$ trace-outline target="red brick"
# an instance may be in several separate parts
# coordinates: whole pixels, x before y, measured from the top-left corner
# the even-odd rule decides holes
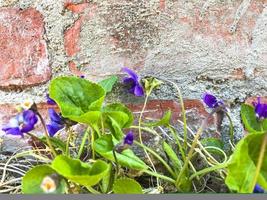
[[[246,104],[253,105],[254,102],[258,102],[258,98],[257,100],[258,97],[249,97],[245,102]],[[267,97],[265,96],[262,97],[260,96],[259,95],[261,103],[266,103],[267,105]]]
[[[0,58],[0,88],[7,89],[19,87],[19,88],[43,83],[49,80],[51,76],[51,70],[49,66],[47,48],[44,38],[43,40],[44,28],[43,17],[38,11],[32,8],[22,10],[15,8],[0,8],[0,47],[1,51]]]
[[[201,16],[202,12],[201,7],[195,7],[193,13],[179,18],[180,25],[189,24],[193,28],[193,32],[190,34],[188,34],[188,38],[197,33],[201,34],[205,37],[210,37],[216,40],[222,39],[227,42],[230,43],[237,41],[246,44],[251,41],[251,36],[258,17],[261,13],[267,0],[259,0],[257,1],[252,1],[245,14],[241,18],[237,25],[237,30],[233,33],[230,32],[230,28],[234,21],[235,16],[239,6],[241,5],[241,1],[236,1],[232,3],[218,3],[209,6],[203,16]]]
[[[177,102],[173,100],[150,100],[147,104],[144,113],[144,118],[153,119],[161,119],[168,110],[172,111],[172,121],[175,122],[176,120],[181,119],[181,108],[178,102]],[[185,108],[187,113],[192,112],[197,115],[199,119],[202,119],[208,115],[208,113],[200,100],[192,100],[188,99],[184,101]],[[16,109],[15,110],[16,104],[0,104],[0,108],[2,112],[0,114],[0,125],[8,122],[11,117],[17,114],[17,110]],[[57,107],[56,106],[52,106],[45,103],[38,103],[37,106],[39,111],[45,119],[48,119],[48,110],[49,108],[53,108],[59,111]],[[143,103],[130,103],[126,106],[134,113],[138,116],[143,107]],[[214,120],[212,119],[209,121],[211,122]]]
[[[65,8],[69,10],[74,13],[80,14],[81,15],[70,28],[65,31],[64,36],[64,44],[67,56],[71,57],[76,55],[80,50],[79,43],[80,37],[81,27],[85,19],[86,20],[90,20],[91,17],[93,17],[96,8],[95,4],[83,3],[79,4],[75,4],[71,2],[67,1],[65,4]],[[78,74],[83,74],[77,68],[77,67],[73,61],[69,62],[69,67],[70,71],[77,75]],[[93,8],[91,12],[84,12],[89,6]]]
[[[8,123],[9,119],[17,114],[19,112],[15,109],[16,105],[17,104],[0,104],[0,108],[2,112],[0,114],[0,126],[4,125],[4,124]],[[38,105],[37,103],[38,110],[47,122],[48,124],[48,109],[51,108],[55,108],[57,110],[59,109],[54,106],[49,105],[46,103],[39,103]],[[39,121],[36,130],[39,131],[43,131],[43,127],[41,125]]]
[[[172,121],[175,122],[179,119],[181,120],[182,118],[181,107],[179,103],[173,100],[150,100],[147,104],[144,113],[144,118],[153,119],[159,119],[163,117],[165,113],[169,110],[172,112]],[[193,99],[194,100],[187,99],[188,100],[184,100],[184,104],[186,111],[186,113],[192,112],[199,118],[197,119],[202,119],[208,116],[208,113],[200,100],[197,100]],[[143,103],[138,104],[132,103],[133,104],[128,104],[128,107],[134,112],[138,113],[142,110],[143,106]],[[210,119],[209,122],[211,123],[214,119]]]

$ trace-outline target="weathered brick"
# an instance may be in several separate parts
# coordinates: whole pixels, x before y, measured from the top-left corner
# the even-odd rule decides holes
[[[251,1],[248,5],[247,9],[245,9],[246,5],[240,3],[243,1],[235,1],[231,3],[227,3],[223,2],[214,4],[209,1],[205,3],[193,7],[192,13],[188,12],[184,15],[181,15],[178,20],[183,24],[180,25],[184,26],[187,24],[191,26],[194,32],[188,33],[188,36],[191,37],[192,35],[201,34],[205,37],[210,37],[216,40],[223,40],[229,43],[235,42],[240,43],[246,44],[251,43],[252,36],[252,32],[255,26],[257,18],[261,13],[264,7],[265,0],[260,0],[256,1]]]
[[[258,98],[257,100],[258,97],[249,97],[246,101],[245,103],[251,105],[253,105],[254,101],[256,104],[258,102]],[[260,97],[260,101],[262,103],[266,103],[267,105],[267,97],[265,96],[261,97],[262,96],[258,96]]]
[[[33,8],[22,10],[15,8],[0,8],[0,47],[1,51],[0,58],[0,88],[7,89],[19,87],[19,88],[43,83],[49,80],[51,76],[51,71],[49,64],[46,42],[43,38],[44,28],[43,17],[38,11]]]
[[[70,11],[77,14],[80,14],[80,16],[70,28],[65,31],[64,36],[64,44],[67,56],[71,57],[76,55],[80,50],[79,42],[80,38],[80,34],[82,26],[84,20],[90,20],[90,19],[94,14],[94,12],[84,13],[83,15],[84,10],[85,10],[90,6],[94,7],[94,5],[87,3],[75,4],[70,2],[66,2],[68,3],[65,3],[65,8]],[[76,64],[72,61],[70,61],[69,64],[69,68],[71,72],[77,75],[83,74],[77,68]]]
[[[150,100],[147,104],[144,112],[143,119],[145,120],[152,119],[154,120],[161,119],[169,109],[172,113],[172,125],[178,125],[182,128],[181,124],[177,123],[178,119],[182,120],[180,104],[173,100]],[[192,99],[188,99],[184,101],[186,112],[187,119],[187,123],[189,127],[195,130],[200,126],[203,119],[208,116],[208,112],[205,109],[202,102],[199,100]],[[1,104],[0,107],[1,111],[0,118],[0,126],[2,127],[4,124],[8,123],[9,119],[17,113],[15,108],[16,104]],[[57,107],[49,105],[45,103],[38,103],[37,106],[39,111],[44,118],[47,124],[49,122],[48,111],[49,108],[53,108],[59,111]],[[4,142],[8,142],[4,145],[4,149],[8,150],[9,148],[13,150],[18,148],[14,147],[10,147],[10,148],[5,145],[10,144],[14,144],[14,140],[16,140],[17,136],[4,136],[4,133],[1,129],[0,134],[0,139],[2,134]],[[127,104],[127,107],[129,107],[135,115],[137,120],[137,118],[143,106],[143,103],[133,104]],[[39,121],[34,132],[42,135],[44,131],[39,119]],[[26,145],[26,141],[24,139],[20,139],[22,140],[17,142],[19,147],[23,146],[22,144]],[[211,117],[208,126],[214,126],[214,122],[215,118]],[[81,133],[84,131],[83,126],[79,126],[75,128]],[[216,134],[212,136],[217,136]]]

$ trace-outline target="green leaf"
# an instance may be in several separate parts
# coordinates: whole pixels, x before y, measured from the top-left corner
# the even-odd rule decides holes
[[[222,155],[222,151],[221,153],[220,151],[213,148],[209,148],[208,147],[215,147],[221,149],[223,152],[223,143],[220,139],[216,138],[207,138],[203,139],[200,141],[203,146],[206,147],[207,147],[207,148],[206,150],[211,153]]]
[[[125,167],[138,170],[147,169],[148,167],[145,163],[134,154],[131,149],[126,149],[119,153],[116,152],[116,156],[119,164]],[[96,152],[105,158],[114,162],[115,161],[113,153],[114,143],[113,145],[112,135],[104,135],[96,140],[94,143],[94,148]]]
[[[134,179],[126,178],[121,178],[116,180],[113,186],[113,190],[115,194],[143,194],[142,188],[140,184],[136,181]]]
[[[110,118],[106,119],[106,124],[108,124],[108,126],[113,136],[118,140],[122,140],[122,139],[124,135],[124,134],[120,126],[117,122],[117,121],[112,118],[112,117],[108,117]]]
[[[104,107],[102,110],[102,118],[106,127],[108,127],[113,135],[117,140],[121,140],[124,134],[123,133],[121,129],[124,128],[131,126],[131,125],[133,122],[134,118],[132,112],[126,107],[122,104],[118,103],[114,103]]]
[[[172,147],[168,144],[169,143],[163,142],[163,148],[165,152],[171,161],[172,165],[172,166],[175,170],[177,173],[181,170],[182,166],[182,163],[181,162],[174,151],[173,151]]]
[[[73,159],[66,156],[60,155],[56,157],[52,163],[52,168],[58,172],[56,173],[58,173],[63,176],[69,180],[81,185],[89,187],[94,185],[96,184],[105,176],[108,169],[108,164],[103,161],[99,160],[94,163],[91,165],[87,163],[82,162],[78,159]]]
[[[264,139],[265,134],[261,133],[257,133],[253,134],[249,134],[241,140],[239,142],[236,146],[235,150],[228,166],[228,174],[225,181],[228,187],[232,190],[236,191],[240,193],[250,193],[251,185],[254,178],[260,150],[262,142]],[[257,183],[260,184],[263,188],[267,189],[267,154],[265,153],[262,166]]]
[[[241,107],[241,116],[243,123],[245,127],[250,133],[259,132],[261,131],[261,127],[260,124],[257,119],[256,116],[254,108],[251,106],[246,104],[242,104]]]
[[[171,112],[170,110],[166,112],[164,116],[160,120],[155,122],[145,123],[145,126],[151,127],[162,126],[168,126],[170,124],[171,116]]]
[[[41,185],[43,181],[44,178],[48,176],[55,175],[56,173],[56,171],[52,169],[49,165],[39,165],[29,170],[25,175],[22,180],[22,193],[27,194],[40,194],[45,193],[41,187]],[[58,180],[54,182],[57,182],[57,185],[56,190],[52,193],[56,194],[65,193],[66,187],[66,183],[64,179],[60,177],[58,177],[57,176]]]
[[[109,192],[110,188],[110,186],[112,186],[113,185],[114,173],[112,170],[112,165],[110,162],[108,165],[108,169],[106,175],[103,177],[102,182],[102,191],[105,193]]]
[[[111,92],[114,85],[118,80],[118,77],[114,75],[110,77],[99,82],[98,84],[102,86],[106,92],[106,93]]]
[[[50,137],[50,139],[51,143],[54,148],[58,148],[63,152],[65,152],[66,148],[66,144],[61,140],[58,138],[54,137]],[[46,137],[42,137],[39,139],[45,143],[47,143]]]
[[[103,88],[99,85],[91,82],[85,79],[69,76],[71,77],[59,77],[52,80],[49,89],[49,94],[52,99],[56,101],[56,102],[60,108],[63,117],[67,118],[74,121],[82,123],[91,124],[98,122],[101,115],[100,111],[103,101],[105,97],[105,92]]]
[[[188,173],[186,172],[184,173],[183,173],[179,182],[176,186],[178,189],[178,191],[183,192],[188,192],[192,191],[192,183],[189,179],[188,177]]]
[[[112,117],[120,126],[121,128],[125,128],[131,126],[134,120],[134,117],[132,113],[127,107],[120,103],[114,103],[106,106],[102,109],[103,115],[104,118],[108,117]]]

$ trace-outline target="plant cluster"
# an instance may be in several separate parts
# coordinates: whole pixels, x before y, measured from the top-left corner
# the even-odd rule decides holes
[[[43,161],[41,165],[36,165],[27,172],[22,180],[21,189],[22,193],[91,193],[95,194],[106,193],[124,194],[149,193],[163,193],[170,192],[175,193],[202,192],[201,188],[205,187],[205,177],[209,175],[227,185],[229,192],[247,193],[262,192],[267,188],[267,157],[266,153],[267,135],[267,104],[262,103],[260,99],[251,106],[244,103],[241,107],[241,114],[243,123],[248,133],[235,145],[234,138],[234,131],[228,108],[224,102],[210,93],[204,93],[202,100],[210,112],[195,134],[186,123],[186,112],[180,90],[173,82],[166,80],[159,80],[152,77],[141,80],[136,73],[126,67],[123,71],[129,75],[122,80],[131,94],[140,97],[145,97],[143,108],[136,120],[132,112],[124,105],[117,102],[110,104],[105,103],[106,94],[112,92],[113,85],[119,80],[115,75],[97,83],[93,83],[83,77],[65,76],[55,78],[51,81],[46,103],[58,106],[59,112],[52,108],[48,110],[50,120],[47,124],[39,112],[35,103],[30,101],[24,103],[18,108],[19,113],[8,122],[2,129],[7,134],[11,134],[20,137],[30,137],[42,145],[36,145],[29,155],[37,157]],[[160,120],[144,121],[143,116],[148,99],[152,92],[161,85],[164,81],[168,81],[176,88],[181,108],[182,120],[178,120],[176,125],[171,122],[172,114],[169,110]],[[207,129],[209,118],[219,113],[225,115],[229,120],[231,150],[225,151],[221,140],[217,138],[202,138],[202,134]],[[159,152],[145,144],[142,140],[142,135],[144,131],[160,139],[163,151]],[[44,136],[40,137],[32,133],[39,119],[44,128]],[[156,184],[154,190],[147,188],[140,178],[147,176],[151,178]],[[77,138],[72,127],[78,124],[86,125],[86,130]],[[138,156],[133,149],[134,145],[144,152],[145,158]],[[202,158],[202,169],[195,162],[196,158]],[[178,133],[177,126],[182,126],[183,133]],[[161,165],[160,170],[153,160],[157,160]],[[59,136],[63,133],[67,135],[66,140]],[[16,157],[28,155],[27,153],[19,153]]]

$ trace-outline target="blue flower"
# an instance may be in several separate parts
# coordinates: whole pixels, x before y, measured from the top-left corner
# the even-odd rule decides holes
[[[132,145],[134,140],[134,135],[132,131],[129,131],[124,138],[124,140],[123,144],[126,145]]]
[[[224,104],[223,101],[219,100],[213,95],[207,92],[203,94],[202,98],[204,103],[210,108],[215,108],[219,106]]]
[[[123,68],[122,70],[128,74],[130,76],[123,79],[123,81],[124,84],[130,85],[130,87],[129,92],[135,95],[136,96],[144,96],[144,90],[142,86],[139,81],[139,77],[138,76],[135,72],[128,68]]]
[[[56,102],[51,98],[50,98],[49,94],[46,94],[47,104],[52,105],[56,105]]]
[[[254,108],[255,106],[255,111],[256,115],[259,119],[263,119],[267,118],[267,104],[261,103],[260,101],[260,97],[257,98],[258,100],[257,104],[256,102],[253,102]]]
[[[51,138],[52,137],[60,130],[63,129],[65,125],[64,124],[63,118],[58,114],[56,112],[54,109],[49,109],[48,111],[50,119],[50,124],[48,124],[46,125],[48,132]]]
[[[34,129],[35,124],[37,123],[38,119],[35,113],[31,110],[24,110],[24,111],[20,113],[16,116],[10,119],[9,123],[1,129],[7,133],[5,134],[18,135],[23,137],[25,132],[26,133],[27,133]]]
[[[264,193],[264,189],[262,188],[257,184],[256,184],[254,188],[253,193]]]

